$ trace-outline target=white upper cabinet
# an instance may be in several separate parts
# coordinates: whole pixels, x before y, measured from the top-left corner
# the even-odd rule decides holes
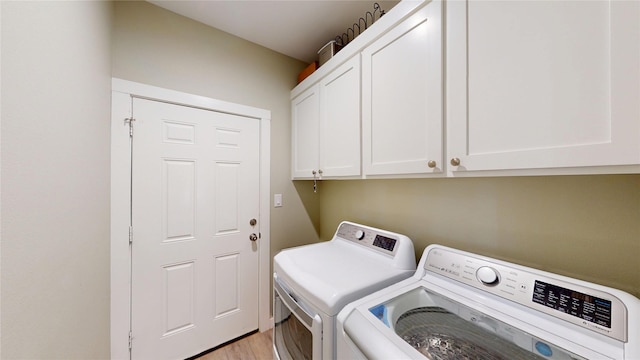
[[[597,0],[589,1],[559,0],[486,1],[480,0],[428,1],[402,1],[292,91],[293,141],[293,179],[322,178],[345,178],[532,175],[625,173],[640,173],[640,1]]]
[[[294,179],[357,177],[361,176],[360,151],[361,147],[360,136],[360,61],[359,56],[355,56],[321,79],[319,83],[292,99],[292,133],[293,137],[292,170],[292,175]]]
[[[443,170],[443,134],[442,5],[440,1],[432,1],[364,49],[362,53],[362,63],[363,167],[365,176],[378,175],[441,174]]]
[[[467,172],[493,170],[545,169],[539,174],[552,173],[561,168],[570,172],[598,172],[594,166],[640,165],[640,1],[452,1],[447,3],[447,81],[446,85],[447,107],[447,161],[458,158],[460,166],[450,166],[451,175],[463,175]]]
[[[322,177],[361,176],[361,145],[360,126],[361,122],[360,99],[360,56],[356,56],[338,68],[320,82],[321,107],[320,144],[320,168],[323,172]]]
[[[319,168],[319,155],[320,103],[319,84],[308,89],[292,100],[292,178],[313,178],[312,172],[316,172]]]

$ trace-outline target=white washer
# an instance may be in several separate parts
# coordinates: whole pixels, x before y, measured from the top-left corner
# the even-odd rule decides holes
[[[640,360],[640,300],[626,292],[438,245],[430,245],[424,252],[414,276],[347,305],[337,317],[337,359],[344,359],[505,359],[593,359]]]
[[[410,277],[415,273],[416,264],[413,243],[409,238],[403,235],[350,222],[341,222],[332,240],[284,250],[274,256],[274,331],[273,336],[275,357],[282,360],[289,359],[336,359],[335,339],[335,317],[345,305],[368,294]]]

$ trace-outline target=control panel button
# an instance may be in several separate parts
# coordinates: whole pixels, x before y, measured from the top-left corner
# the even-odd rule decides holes
[[[498,274],[496,270],[488,266],[484,266],[479,268],[476,272],[476,276],[478,280],[482,283],[486,285],[495,285],[499,282],[499,278]]]
[[[356,239],[361,240],[364,238],[365,234],[362,230],[357,230],[355,234]]]

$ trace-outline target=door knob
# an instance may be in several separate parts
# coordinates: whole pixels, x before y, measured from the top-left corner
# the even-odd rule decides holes
[[[437,164],[436,161],[432,160],[430,160],[429,162],[428,160],[428,164],[427,162],[429,168],[435,168]]]
[[[255,219],[251,219],[249,222],[251,226],[255,226],[257,224],[257,220],[254,218]]]
[[[459,166],[461,162],[459,158],[452,158],[451,161],[451,165],[455,166]]]
[[[255,242],[256,240],[257,242],[258,236],[254,233],[252,233],[249,237],[250,240]]]

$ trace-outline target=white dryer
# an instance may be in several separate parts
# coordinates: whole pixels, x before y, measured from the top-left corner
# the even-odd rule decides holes
[[[416,264],[414,248],[411,240],[404,235],[349,222],[341,222],[332,240],[314,244],[283,250],[274,257],[274,329],[273,336],[274,354],[277,359],[311,360],[336,359],[335,336],[335,318],[341,309],[347,304],[373,292],[410,277],[415,273]]]
[[[346,306],[337,317],[337,359],[503,359],[632,360],[640,360],[640,299],[622,291],[438,245],[430,245],[424,252],[414,276],[370,295]]]

